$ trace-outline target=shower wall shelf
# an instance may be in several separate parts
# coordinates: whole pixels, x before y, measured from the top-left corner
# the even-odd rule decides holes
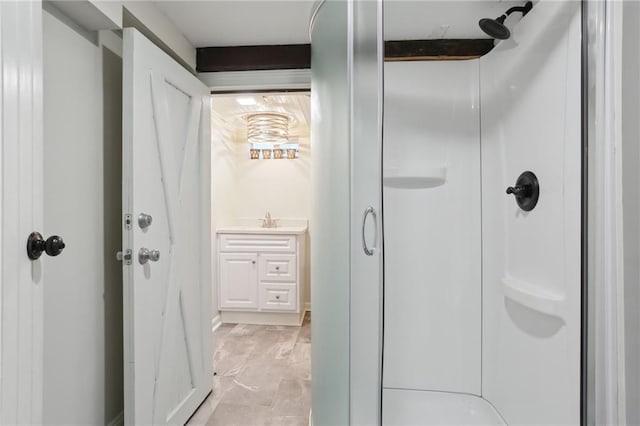
[[[524,306],[544,314],[563,319],[562,309],[565,298],[562,294],[544,289],[524,281],[519,280],[509,276],[507,276],[502,279],[504,295],[507,298]]]
[[[403,189],[420,189],[431,188],[443,185],[446,180],[446,167],[438,167],[434,168],[428,168],[420,170],[410,170],[408,171],[396,169],[389,169],[384,171],[383,184],[388,187]]]

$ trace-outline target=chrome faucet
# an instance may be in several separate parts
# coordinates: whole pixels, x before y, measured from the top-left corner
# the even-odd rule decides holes
[[[262,220],[262,227],[265,228],[276,228],[277,226],[277,219],[272,219],[270,212],[267,212]]]

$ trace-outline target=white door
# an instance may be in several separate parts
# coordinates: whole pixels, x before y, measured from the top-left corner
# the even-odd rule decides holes
[[[134,29],[125,29],[123,55],[123,207],[124,213],[123,248],[131,251],[131,261],[124,260],[125,406],[125,424],[184,424],[212,389],[211,309],[210,150],[210,98],[208,88],[196,78]],[[151,224],[145,224],[138,219],[144,214],[152,217]],[[145,249],[150,252],[146,262],[141,254]]]
[[[258,269],[257,260],[258,256],[255,254],[220,254],[220,301],[220,308],[234,308],[257,309],[258,305]]]
[[[2,46],[0,53],[0,190],[0,330],[0,424],[42,424],[43,321],[42,302],[46,271],[56,267],[54,260],[45,255],[36,260],[29,260],[26,250],[27,238],[32,231],[43,232],[43,209],[42,174],[43,165],[42,148],[42,7],[39,2],[1,1],[0,6],[0,38]]]

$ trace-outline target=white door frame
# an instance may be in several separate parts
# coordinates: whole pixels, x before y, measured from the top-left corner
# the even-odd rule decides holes
[[[311,89],[311,69],[299,69],[289,70],[283,69],[277,70],[239,71],[198,73],[197,77],[214,92],[253,91],[251,90],[259,91],[272,90],[276,92],[280,90],[295,90],[306,91]]]
[[[586,203],[583,207],[584,258],[583,273],[583,292],[588,304],[583,306],[583,390],[583,423],[588,425],[611,424],[625,424],[624,339],[624,303],[623,244],[621,184],[621,127],[620,114],[622,89],[620,85],[622,4],[614,1],[583,0],[583,98],[583,141],[586,157],[582,159],[587,171],[583,178],[583,190]]]
[[[0,295],[0,424],[42,424],[43,315],[42,311],[43,283],[42,260],[29,261],[26,251],[26,239],[32,231],[42,231],[43,221],[43,166],[42,75],[42,7],[40,1],[18,1],[0,1],[1,81],[0,111],[2,115],[0,143],[3,151],[0,160],[0,182],[2,194],[0,201],[0,265],[2,289]]]

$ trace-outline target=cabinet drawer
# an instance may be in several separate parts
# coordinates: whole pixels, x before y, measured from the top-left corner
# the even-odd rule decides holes
[[[297,290],[295,285],[285,284],[278,284],[262,283],[259,285],[260,297],[260,308],[263,310],[296,311],[297,311]]]
[[[292,235],[268,235],[246,234],[219,234],[219,250],[226,252],[289,252],[294,253],[296,250],[296,237]]]
[[[259,277],[261,281],[285,281],[296,282],[297,270],[296,255],[261,254],[259,256]]]

